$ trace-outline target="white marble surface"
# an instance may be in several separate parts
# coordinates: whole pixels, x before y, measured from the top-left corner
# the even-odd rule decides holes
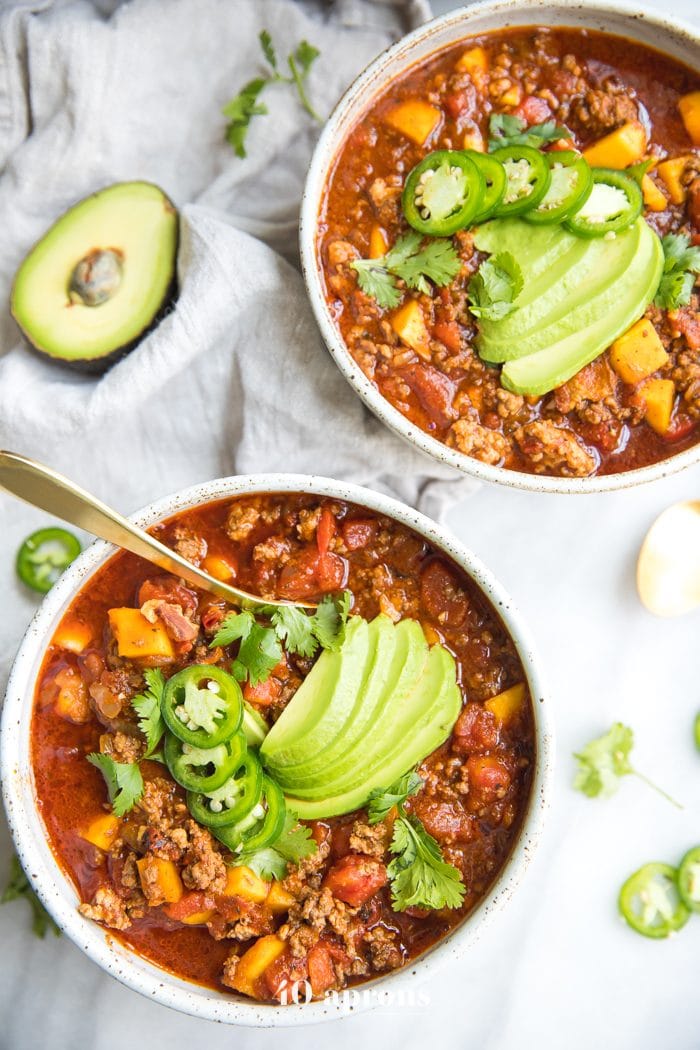
[[[615,893],[626,876],[647,859],[678,860],[686,848],[700,841],[700,757],[692,746],[691,725],[700,704],[697,645],[700,612],[678,622],[659,622],[643,611],[634,595],[633,568],[638,545],[653,517],[671,501],[699,496],[700,468],[648,487],[594,498],[539,496],[489,487],[450,513],[449,524],[495,571],[530,621],[548,670],[559,741],[554,804],[541,848],[517,896],[461,966],[445,970],[425,986],[429,1007],[379,1011],[317,1029],[276,1031],[229,1030],[175,1014],[137,996],[104,976],[66,940],[38,942],[29,936],[23,907],[5,907],[0,914],[0,1050],[73,1050],[77,1047],[105,1050],[144,1045],[150,1050],[180,1050],[194,1046],[263,1050],[283,1044],[291,1050],[328,1042],[338,1048],[433,1045],[450,1050],[514,1050],[522,1048],[585,1050],[606,1045],[619,1050],[696,1050],[700,1045],[700,1000],[697,993],[700,919],[695,917],[677,938],[658,943],[635,936],[616,919]],[[686,804],[680,813],[631,776],[609,801],[589,800],[571,790],[572,751],[618,718],[634,726],[637,738],[634,759],[640,768]],[[677,0],[673,11],[692,19],[696,0]],[[57,1024],[67,1000],[73,1004],[73,1022]]]

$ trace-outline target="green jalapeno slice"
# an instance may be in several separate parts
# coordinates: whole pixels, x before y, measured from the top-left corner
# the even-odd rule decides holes
[[[502,199],[505,192],[507,179],[503,165],[490,154],[482,153],[475,151],[465,151],[466,155],[470,158],[481,172],[485,184],[481,207],[471,221],[471,225],[476,225],[489,219]]]
[[[692,912],[700,912],[700,846],[691,849],[685,854],[678,868],[677,881],[679,894],[684,905]]]
[[[559,223],[582,207],[590,194],[594,185],[591,169],[583,156],[575,151],[553,151],[545,155],[550,171],[550,185],[538,206],[528,211],[523,215],[523,219],[531,224],[544,225]]]
[[[448,236],[469,225],[482,204],[484,193],[484,180],[478,167],[466,152],[440,150],[429,154],[413,168],[406,181],[402,197],[402,207],[407,221],[415,230],[428,236],[443,237]]]
[[[243,716],[243,702],[240,686],[233,677],[214,665],[191,665],[177,673],[167,681],[163,694],[161,706],[163,718],[169,730],[179,739],[193,747],[207,749],[215,747],[228,739],[239,729]]]
[[[241,764],[246,748],[246,740],[243,732],[239,731],[223,743],[207,749],[194,747],[178,738],[171,733],[167,733],[164,748],[164,755],[167,766],[172,776],[181,786],[190,791],[202,793],[215,790],[223,785]]]
[[[48,592],[68,565],[70,565],[81,552],[81,545],[77,537],[67,530],[59,527],[49,527],[38,530],[25,539],[17,553],[16,560],[16,570],[19,577],[26,586],[39,593],[44,594]]]
[[[506,185],[503,197],[493,210],[494,217],[511,217],[520,215],[539,205],[548,190],[551,179],[550,169],[544,154],[528,145],[501,147],[489,155],[502,164],[506,175]]]
[[[678,872],[672,865],[654,862],[645,865],[632,875],[621,888],[618,903],[620,913],[631,928],[649,938],[661,939],[682,928],[688,920],[690,912],[680,895],[677,882]]]
[[[599,168],[591,169],[593,184],[591,191],[584,203],[564,222],[565,228],[576,235],[586,238],[612,236],[630,226],[641,214],[643,206],[643,196],[640,186],[634,178],[619,170]]]
[[[251,813],[260,802],[263,788],[263,776],[262,767],[258,758],[253,752],[247,751],[240,762],[237,769],[220,787],[208,792],[187,792],[187,805],[191,815],[198,822],[212,829],[216,829],[235,824]]]

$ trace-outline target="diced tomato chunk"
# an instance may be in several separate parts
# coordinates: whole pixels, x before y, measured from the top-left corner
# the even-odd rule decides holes
[[[248,680],[243,689],[243,696],[245,700],[251,702],[261,705],[266,705],[273,704],[278,698],[281,691],[282,685],[278,678],[274,678],[274,669],[272,674],[265,680],[253,686]]]
[[[697,425],[697,421],[684,413],[680,412],[672,419],[669,429],[662,435],[664,441],[671,443],[681,440],[691,434]]]
[[[530,95],[524,98],[515,110],[514,114],[522,119],[529,125],[533,125],[543,123],[552,117],[552,111],[547,101],[539,97]]]
[[[687,207],[690,220],[696,231],[700,231],[700,178],[695,178],[688,189],[688,196]]]
[[[461,331],[457,321],[443,321],[435,324],[433,328],[434,337],[445,345],[449,349],[456,353],[461,349]]]
[[[688,345],[691,349],[700,349],[700,314],[688,308],[680,308],[673,313],[672,318],[672,322],[674,326],[685,338]]]
[[[440,427],[447,427],[455,417],[453,402],[455,391],[454,383],[441,372],[429,365],[414,363],[397,370],[397,374],[401,377],[415,395],[422,408],[433,422]]]
[[[318,942],[308,953],[307,961],[308,975],[313,995],[317,996],[321,995],[335,983],[336,977],[331,954],[323,942]]]
[[[554,141],[549,144],[550,151],[572,151],[577,149],[577,147],[574,139],[570,137],[559,139]]]
[[[385,865],[378,861],[360,854],[348,854],[336,863],[327,874],[323,885],[329,888],[335,897],[353,907],[357,907],[367,902],[387,881],[387,873]]]
[[[172,576],[159,576],[145,580],[140,587],[138,594],[138,605],[143,606],[147,601],[159,599],[180,606],[185,616],[197,610],[198,600],[196,594],[185,587]]]
[[[292,987],[295,982],[301,983],[307,978],[307,967],[305,958],[293,957],[288,948],[272,962],[266,969],[263,976],[265,984],[273,997],[281,998],[286,991],[288,1001],[292,1001]],[[299,989],[299,993],[303,998],[303,989]]]
[[[499,743],[499,728],[494,715],[480,704],[473,702],[468,702],[463,709],[458,718],[453,731],[454,735],[452,746],[454,750],[460,753],[470,753],[494,749]]]
[[[457,91],[444,97],[443,102],[444,107],[450,117],[455,120],[470,106],[470,97],[468,93],[464,91]]]
[[[471,809],[477,809],[489,804],[504,796],[511,783],[512,777],[509,767],[503,759],[495,755],[473,755],[467,759],[467,772],[470,789],[468,800]]]
[[[452,571],[441,561],[434,559],[423,569],[420,582],[422,603],[430,614],[441,624],[453,627],[461,626],[466,618],[469,606],[467,595],[459,585]]]
[[[440,842],[446,844],[470,842],[476,835],[475,818],[465,811],[460,803],[441,802],[425,797],[419,797],[414,804],[413,810],[428,832]]]
[[[307,548],[289,560],[280,573],[279,582],[280,595],[291,600],[310,598],[318,594],[342,589],[346,578],[347,566],[344,560],[334,553],[319,554],[315,548]]]
[[[213,908],[213,900],[203,892],[197,891],[186,893],[176,902],[168,904],[163,909],[170,919],[181,922],[191,916],[209,909]]]
[[[319,554],[324,555],[328,552],[331,540],[335,534],[336,530],[336,521],[331,509],[325,506],[322,510],[316,532],[317,545]]]
[[[344,522],[342,528],[343,539],[346,546],[349,550],[356,550],[364,548],[373,540],[377,533],[379,526],[377,520],[365,519],[351,519]]]

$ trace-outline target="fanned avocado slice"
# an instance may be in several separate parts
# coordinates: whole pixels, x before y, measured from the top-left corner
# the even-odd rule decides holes
[[[404,707],[424,672],[429,656],[429,649],[420,623],[408,618],[392,628],[396,636],[396,660],[390,668],[389,677],[376,688],[373,677],[359,699],[362,706],[362,715],[355,709],[355,720],[348,724],[349,737],[342,729],[331,748],[337,756],[326,761],[326,748],[322,749],[324,762],[318,762],[319,750],[312,732],[306,741],[308,766],[303,761],[293,767],[280,764],[277,746],[271,751],[266,742],[264,756],[269,770],[282,787],[304,797],[315,797],[331,791],[331,785],[354,770],[358,763],[358,752],[368,756],[390,726],[394,732],[396,712]],[[287,709],[297,702],[295,696]]]
[[[79,202],[60,218],[26,256],[16,275],[11,298],[11,313],[33,347],[47,357],[92,371],[101,371],[133,346],[154,322],[174,290],[178,229],[178,216],[175,207],[159,187],[146,182],[129,182],[112,185]]]
[[[326,772],[316,798],[288,796],[288,807],[302,819],[317,819],[350,812],[365,804],[371,792],[376,788],[388,786],[428,755],[448,737],[461,708],[461,693],[457,684],[454,657],[439,644],[431,648],[425,672],[415,689],[403,704],[400,717],[394,722],[387,718],[386,724],[378,725],[364,746],[358,745],[354,757],[353,771],[341,784]]]
[[[571,316],[572,333],[539,351],[505,364],[501,373],[501,382],[507,389],[520,394],[539,396],[561,385],[592,361],[643,315],[659,284],[664,260],[663,250],[659,238],[641,218],[637,221],[639,233],[638,249],[627,269],[611,286],[607,309],[583,328],[579,327],[575,311]]]

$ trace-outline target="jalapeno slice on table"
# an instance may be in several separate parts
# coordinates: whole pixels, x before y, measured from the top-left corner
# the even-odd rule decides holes
[[[506,174],[502,164],[491,155],[472,151],[465,151],[466,155],[470,158],[481,172],[484,182],[484,191],[480,208],[471,221],[472,226],[483,222],[492,216],[495,208],[502,200],[506,187]]]
[[[700,751],[700,712],[696,717],[694,724],[694,738],[696,746]]]
[[[16,560],[16,571],[21,581],[32,590],[44,594],[48,592],[63,572],[77,557],[81,552],[81,544],[75,535],[60,527],[49,527],[38,530],[25,539],[17,553]]]
[[[539,204],[549,188],[551,177],[549,166],[544,155],[534,148],[524,145],[499,148],[489,155],[502,164],[506,175],[506,186],[502,200],[496,206],[493,211],[494,217],[511,217],[523,214]]]
[[[700,913],[700,846],[691,849],[685,854],[678,868],[677,881],[679,894],[684,905],[692,912]]]
[[[406,219],[415,230],[426,235],[439,237],[448,236],[469,225],[482,204],[484,192],[484,181],[479,169],[465,152],[441,150],[429,154],[413,168],[406,181],[402,197],[402,206]]]
[[[527,222],[538,225],[554,224],[562,221],[577,210],[585,203],[593,188],[593,178],[590,166],[582,155],[575,151],[554,151],[545,155],[550,171],[550,184],[538,206],[526,212],[522,217]]]
[[[661,939],[682,928],[688,920],[690,912],[680,895],[677,882],[678,872],[673,866],[663,863],[653,862],[645,865],[632,875],[621,888],[618,903],[620,913],[631,928],[649,938]]]
[[[166,734],[164,753],[166,764],[173,778],[184,788],[191,791],[203,793],[217,789],[223,785],[241,764],[246,750],[246,738],[241,730],[223,743],[207,749],[194,747],[170,733]]]
[[[283,793],[277,784],[268,777],[264,775],[262,796],[259,804],[245,817],[234,824],[213,830],[216,837],[232,851],[246,850],[251,852],[272,845],[280,835],[284,827],[286,812],[286,805]]]
[[[632,177],[619,170],[600,168],[592,168],[591,172],[593,181],[592,189],[584,203],[564,223],[565,228],[576,235],[587,238],[602,237],[620,232],[630,226],[642,212],[643,204],[643,195],[638,182]]]
[[[166,683],[161,706],[163,718],[169,730],[182,741],[193,747],[207,749],[215,747],[228,739],[239,729],[243,716],[243,701],[240,686],[233,677],[214,665],[191,665],[172,676]]]
[[[260,762],[256,755],[247,750],[233,774],[219,787],[214,790],[205,792],[187,792],[187,805],[191,815],[196,821],[212,829],[216,829],[235,824],[248,816],[260,802],[263,788],[263,774]]]

